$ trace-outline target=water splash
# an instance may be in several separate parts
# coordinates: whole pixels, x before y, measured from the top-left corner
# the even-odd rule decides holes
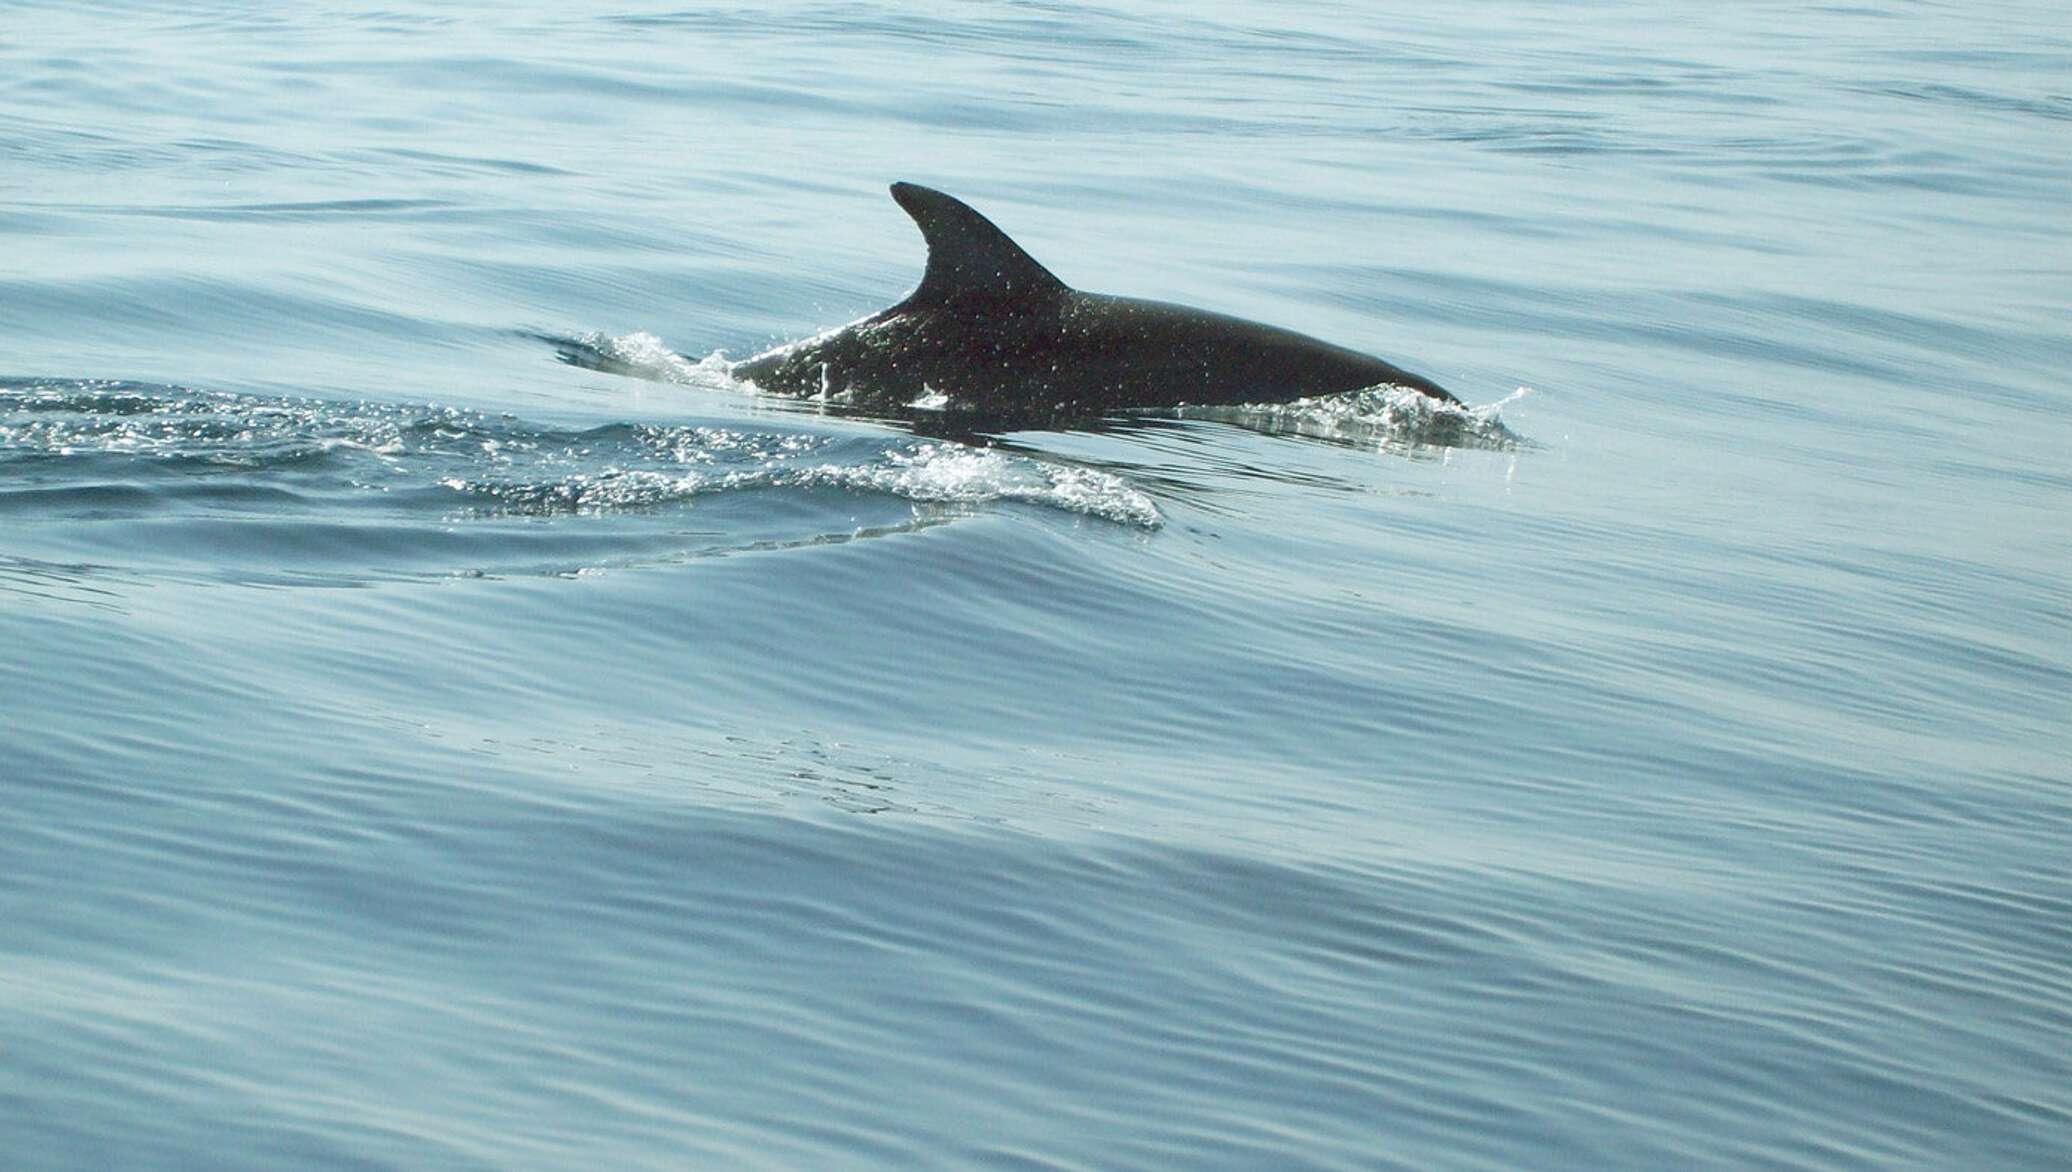
[[[516,418],[434,405],[288,398],[100,380],[0,380],[0,467],[57,461],[87,488],[116,474],[126,481],[155,469],[166,474],[239,472],[305,499],[374,493],[415,501],[410,489],[462,494],[461,508],[447,496],[441,512],[449,516],[590,514],[658,509],[728,492],[832,488],[890,496],[919,504],[1025,503],[1147,528],[1162,523],[1151,499],[1116,475],[995,450],[896,436],[841,437],[803,430],[660,423],[618,423],[586,428],[554,428]],[[644,350],[657,369],[676,369],[656,343]],[[681,363],[687,378],[713,368],[707,363]]]
[[[723,493],[766,490],[831,488],[889,495],[921,504],[982,505],[997,501],[1029,503],[1144,528],[1157,528],[1163,521],[1153,500],[1116,475],[951,443],[920,442],[881,452],[869,463],[809,462],[790,454],[768,455],[748,467],[608,467],[545,478],[446,478],[441,485],[475,499],[477,514],[512,513],[543,515],[649,509]],[[691,463],[712,464],[708,450]]]
[[[695,360],[673,350],[654,335],[641,330],[620,337],[597,331],[587,331],[571,336],[535,335],[555,346],[563,362],[588,369],[663,382],[704,387],[710,389],[738,390],[745,385],[734,380],[729,373],[731,363],[720,350]]]
[[[1444,401],[1408,388],[1383,385],[1335,395],[1304,398],[1281,404],[1178,408],[1172,413],[1180,418],[1220,420],[1272,434],[1289,434],[1397,451],[1433,447],[1511,450],[1531,444],[1502,422],[1502,410],[1534,392],[1523,386],[1498,401],[1478,406]]]

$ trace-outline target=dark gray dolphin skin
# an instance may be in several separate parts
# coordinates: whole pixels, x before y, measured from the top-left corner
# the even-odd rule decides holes
[[[948,396],[945,410],[1006,419],[1089,418],[1122,408],[1270,402],[1393,384],[1451,403],[1459,400],[1435,383],[1378,359],[1292,331],[1185,306],[1077,291],[1065,285],[976,210],[940,191],[904,182],[892,184],[891,195],[919,226],[929,250],[923,280],[907,299],[853,324],[739,361],[730,372],[768,391],[797,395],[838,394],[854,405],[903,410],[930,393]]]

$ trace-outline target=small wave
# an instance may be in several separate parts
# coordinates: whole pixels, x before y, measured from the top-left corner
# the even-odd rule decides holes
[[[857,467],[825,466],[805,471],[805,483],[821,482],[890,493],[915,501],[977,504],[998,499],[1038,504],[1150,529],[1163,523],[1153,500],[1116,475],[1085,468],[1051,464],[987,449],[931,441],[905,451],[889,452],[879,464]]]
[[[1502,423],[1502,410],[1534,392],[1523,386],[1496,402],[1479,406],[1444,401],[1407,388],[1385,385],[1334,395],[1305,398],[1281,404],[1254,404],[1224,407],[1182,407],[1172,412],[1178,417],[1226,421],[1271,434],[1287,434],[1394,449],[1452,447],[1510,451],[1530,443]]]
[[[1112,474],[964,444],[879,436],[839,437],[806,430],[748,429],[696,424],[619,423],[581,429],[541,427],[519,419],[439,406],[285,398],[125,382],[0,380],[0,465],[55,461],[77,470],[85,490],[114,475],[125,484],[153,468],[176,478],[193,471],[263,477],[272,488],[294,487],[312,501],[379,495],[401,508],[418,498],[408,490],[449,490],[475,498],[474,514],[588,514],[650,510],[710,494],[763,489],[836,488],[891,496],[919,504],[983,505],[995,501],[1021,502],[1148,528],[1161,524],[1157,508],[1146,495]],[[720,359],[691,364],[644,335],[616,341],[622,358],[690,377],[724,366]],[[161,483],[133,490],[159,502],[190,497]]]
[[[980,505],[996,501],[1030,503],[1144,528],[1157,528],[1163,521],[1152,499],[1115,475],[1083,468],[1054,465],[996,451],[932,441],[882,453],[875,461],[860,465],[822,462],[808,465],[773,459],[751,469],[693,470],[618,467],[576,472],[546,481],[449,477],[441,484],[486,503],[480,511],[534,514],[591,513],[652,508],[714,494],[786,488],[830,488],[881,493],[918,503]]]
[[[424,447],[420,437],[453,434],[469,426],[470,414],[439,407],[267,397],[218,391],[107,380],[0,380],[0,456],[69,456],[92,453],[129,455],[178,464],[252,470],[318,461],[333,455],[393,456]]]
[[[720,350],[694,360],[671,349],[656,336],[641,330],[618,337],[595,330],[568,336],[545,334],[532,335],[554,346],[562,362],[587,369],[662,382],[738,391],[749,385],[734,380],[729,373],[731,363]]]

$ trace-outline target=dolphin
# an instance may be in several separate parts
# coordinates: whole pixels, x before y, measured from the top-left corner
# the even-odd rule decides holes
[[[900,181],[889,190],[918,226],[929,251],[920,285],[901,302],[852,324],[743,359],[730,367],[730,375],[772,392],[801,396],[823,395],[860,406],[903,411],[930,408],[1002,421],[1092,419],[1125,408],[1258,403],[1345,392],[1384,384],[1403,387],[1451,404],[1459,400],[1434,382],[1376,358],[1289,330],[1187,306],[1078,291],[1064,284],[978,211],[946,193]]]

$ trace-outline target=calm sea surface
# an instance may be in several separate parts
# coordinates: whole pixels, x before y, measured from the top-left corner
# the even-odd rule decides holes
[[[2059,3],[1121,5],[10,2],[0,12],[0,1157],[7,1169],[1340,1168],[2065,1168],[2072,1133],[2072,30]],[[1377,354],[1455,389],[1475,410],[1437,426],[1387,397],[959,441],[751,393],[718,363],[876,310],[917,281],[924,250],[884,186],[903,178],[970,199],[1069,283],[1260,318]]]

